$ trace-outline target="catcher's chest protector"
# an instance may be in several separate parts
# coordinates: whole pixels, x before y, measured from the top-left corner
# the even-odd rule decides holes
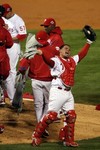
[[[74,59],[73,61],[73,57],[72,59],[71,57],[66,60],[63,59],[59,57],[60,61],[61,61],[63,66],[64,66],[64,70],[62,74],[61,73],[60,77],[62,80],[63,84],[69,86],[73,86],[74,84],[74,77],[76,65]]]

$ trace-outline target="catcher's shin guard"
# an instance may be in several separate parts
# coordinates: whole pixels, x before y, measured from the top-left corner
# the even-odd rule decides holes
[[[49,124],[47,124],[44,122],[39,122],[36,127],[32,135],[32,146],[36,146],[40,145],[42,141],[41,136],[42,134],[45,130],[48,125]]]
[[[48,126],[48,125],[54,121],[55,119],[56,121],[57,113],[55,112],[49,112],[48,114],[43,117],[42,121],[39,122],[36,127],[32,135],[32,144],[33,146],[37,146],[41,144],[42,140],[41,139],[42,136],[45,131],[45,130]]]
[[[66,119],[63,121],[67,124],[62,128],[60,129],[59,138],[62,142],[63,141],[64,146],[69,146],[76,147],[79,145],[75,142],[74,141],[74,129],[76,118],[76,114],[74,110],[70,110],[70,112],[69,110],[66,116]]]
[[[65,141],[65,135],[66,137],[65,132],[65,127],[63,127],[60,129],[59,136],[59,140],[64,141]]]

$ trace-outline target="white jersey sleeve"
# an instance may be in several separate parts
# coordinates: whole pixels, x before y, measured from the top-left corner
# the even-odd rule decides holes
[[[59,86],[63,87],[64,85],[62,83],[61,79],[59,78],[63,70],[63,66],[61,61],[60,61],[58,57],[52,57],[54,58],[50,58],[55,62],[55,64],[53,68],[51,68],[51,75],[54,77],[58,77],[56,79],[54,78],[52,81],[51,85],[54,86]]]
[[[52,76],[56,76],[59,77],[63,70],[61,61],[60,61],[58,57],[54,57],[52,58],[51,58],[55,63],[53,68],[51,68],[51,74]]]

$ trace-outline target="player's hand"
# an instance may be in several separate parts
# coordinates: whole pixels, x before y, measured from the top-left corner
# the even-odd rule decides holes
[[[37,54],[42,55],[43,54],[42,50],[38,49],[37,52]]]

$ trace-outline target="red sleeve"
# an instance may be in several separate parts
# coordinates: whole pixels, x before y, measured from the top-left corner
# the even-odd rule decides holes
[[[42,56],[46,64],[48,64],[52,69],[54,65],[54,61],[52,60],[51,59],[52,54],[48,51],[41,51],[43,52]]]
[[[79,58],[79,63],[87,54],[90,46],[91,45],[87,43],[86,45],[85,43],[85,45],[78,54]]]
[[[59,34],[53,34],[53,35],[52,37],[51,35],[49,39],[52,47],[59,47],[60,48],[64,43],[63,39],[62,38]]]
[[[23,34],[23,35],[18,34],[17,37],[20,41],[24,40],[27,36],[27,34]]]
[[[18,66],[19,73],[20,71],[23,75],[28,68],[29,66],[29,60],[25,58],[21,58],[23,59],[20,59]]]

